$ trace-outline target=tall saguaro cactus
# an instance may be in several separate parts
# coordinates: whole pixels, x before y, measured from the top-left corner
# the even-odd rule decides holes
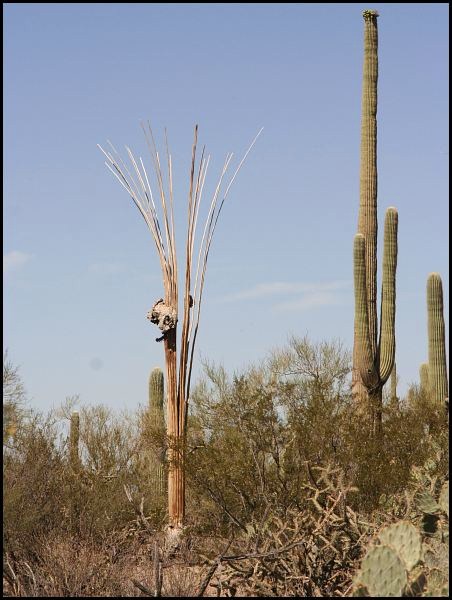
[[[382,387],[389,376],[393,367],[395,348],[394,322],[395,318],[395,277],[397,258],[397,233],[398,217],[396,209],[391,207],[386,211],[385,224],[383,278],[381,310],[380,337],[378,333],[377,296],[377,235],[378,231],[377,212],[377,94],[378,72],[378,42],[377,11],[367,10],[363,11],[364,24],[364,55],[362,85],[361,148],[360,169],[360,198],[358,220],[358,232],[355,238],[354,258],[355,282],[355,319],[352,382],[353,397],[364,406],[370,401],[375,426],[379,428],[381,420]]]
[[[159,367],[152,369],[149,379],[149,421],[151,433],[157,435],[162,440],[165,430],[164,405],[164,377],[163,372]],[[157,493],[163,494],[165,490],[165,474],[163,461],[164,449],[162,446],[151,458],[150,465],[152,479]]]
[[[391,206],[386,212],[385,220],[383,266],[383,275],[381,305],[380,334],[377,344],[373,344],[371,323],[369,316],[369,308],[366,263],[366,252],[365,237],[362,233],[355,234],[354,245],[354,277],[355,299],[355,363],[361,380],[367,392],[369,399],[374,430],[378,431],[381,426],[382,389],[390,375],[394,365],[395,349],[395,304],[396,290],[395,286],[397,259],[397,240],[398,218],[397,210]]]
[[[442,406],[448,396],[448,384],[445,339],[445,328],[443,312],[443,296],[442,281],[439,273],[432,273],[428,276],[427,283],[428,336],[428,387],[432,402],[438,406]]]

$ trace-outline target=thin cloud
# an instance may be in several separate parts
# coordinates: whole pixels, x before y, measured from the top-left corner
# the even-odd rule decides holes
[[[278,311],[302,311],[325,306],[338,305],[342,299],[338,294],[330,292],[316,292],[314,293],[308,293],[301,298],[276,304],[273,308]]]
[[[223,301],[231,302],[252,299],[258,299],[273,296],[287,296],[303,294],[314,297],[317,295],[320,300],[321,294],[349,288],[351,284],[351,280],[337,280],[328,282],[316,283],[288,282],[272,282],[262,283],[248,289],[226,296]]]
[[[16,271],[22,267],[32,259],[32,255],[16,250],[15,250],[3,255],[3,275],[6,276],[10,275],[12,272]]]

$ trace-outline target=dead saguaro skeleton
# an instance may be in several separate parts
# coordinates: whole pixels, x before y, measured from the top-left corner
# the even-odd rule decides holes
[[[156,341],[162,341],[171,329],[175,329],[177,324],[177,313],[174,307],[166,305],[163,299],[159,299],[147,313],[147,317],[152,323],[157,325],[163,334],[160,338],[156,338]]]
[[[199,161],[197,161],[198,126],[195,126],[189,182],[185,267],[185,277],[183,291],[182,325],[180,335],[180,348],[178,352],[179,293],[174,221],[172,161],[166,138],[166,158],[167,172],[165,177],[150,125],[142,126],[153,164],[156,185],[160,199],[162,219],[159,218],[150,180],[142,159],[136,160],[130,149],[126,147],[131,167],[125,163],[110,142],[111,152],[99,147],[107,159],[105,163],[129,194],[146,222],[155,244],[161,265],[164,291],[164,297],[157,300],[147,314],[147,318],[159,328],[162,334],[156,341],[164,341],[167,395],[167,432],[169,448],[168,495],[169,527],[174,534],[183,527],[185,503],[184,453],[190,384],[195,344],[198,330],[207,263],[213,236],[222,207],[234,180],[248,154],[262,130],[255,137],[227,184],[224,180],[232,159],[232,152],[227,155],[211,200],[195,260],[195,242],[199,212],[210,157],[205,155],[204,147]],[[196,265],[194,277],[192,271]]]

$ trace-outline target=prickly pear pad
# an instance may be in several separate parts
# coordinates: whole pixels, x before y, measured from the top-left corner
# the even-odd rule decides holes
[[[387,546],[372,546],[362,561],[360,573],[358,575],[357,581],[366,587],[370,595],[376,597],[400,597],[407,583],[407,573],[404,565],[402,561],[394,550]]]
[[[382,544],[389,546],[396,551],[405,564],[408,572],[418,563],[421,558],[422,544],[421,535],[414,525],[407,521],[401,521],[384,528],[379,534],[378,537]]]

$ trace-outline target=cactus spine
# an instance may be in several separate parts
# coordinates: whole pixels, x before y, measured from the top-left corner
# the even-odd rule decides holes
[[[365,236],[361,233],[355,234],[354,247],[355,324],[355,343],[354,354],[356,368],[370,400],[372,422],[375,431],[380,430],[381,424],[382,389],[389,377],[393,368],[395,353],[395,280],[397,261],[397,241],[398,215],[395,208],[391,207],[386,210],[385,220],[382,291],[381,302],[380,336],[376,347],[372,343],[367,281]]]
[[[80,427],[80,420],[78,411],[73,411],[71,415],[70,424],[70,462],[72,469],[76,472],[79,468],[80,464],[79,449]]]
[[[151,372],[149,379],[149,419],[151,435],[156,435],[162,438],[165,431],[164,406],[164,376],[161,368],[154,368]],[[165,472],[163,463],[164,461],[164,448],[160,448],[151,458],[150,465],[151,473],[151,477],[157,493],[161,494],[165,492]]]
[[[431,395],[431,400],[435,405],[440,406],[444,404],[445,400],[448,396],[448,386],[445,343],[445,327],[443,313],[443,298],[442,281],[439,273],[432,273],[428,276],[427,285],[428,332],[428,371],[429,391]]]

